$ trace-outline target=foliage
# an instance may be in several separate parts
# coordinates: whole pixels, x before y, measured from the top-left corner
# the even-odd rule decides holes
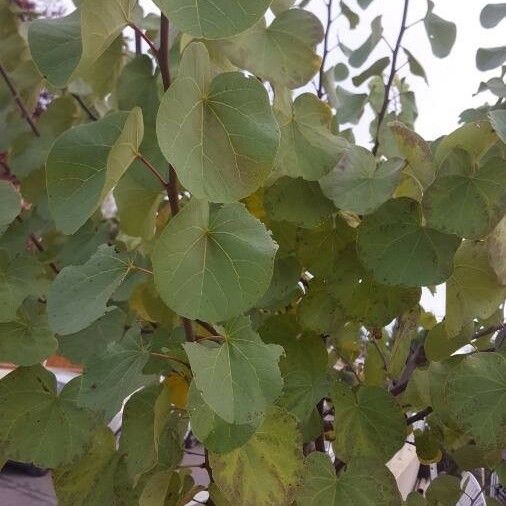
[[[428,0],[425,18],[411,21],[408,0],[404,1],[398,38],[387,52],[381,15],[373,19],[366,39],[356,48],[347,47],[347,32],[356,28],[372,0],[327,2],[321,21],[302,0],[154,0],[162,13],[145,15],[137,0],[80,0],[72,12],[41,13],[28,3],[14,0],[0,3],[0,361],[15,366],[0,382],[0,457],[51,468],[59,505],[185,505],[201,490],[182,458],[189,448],[210,477],[209,500],[218,505],[399,505],[403,502],[387,464],[409,439],[423,464],[452,459],[452,472],[433,481],[425,498],[413,492],[405,504],[450,504],[460,497],[460,471],[481,467],[501,472],[500,453],[506,446],[505,282],[506,246],[506,47],[478,48],[475,61],[479,70],[499,69],[498,75],[479,85],[478,93],[494,94],[496,102],[462,112],[460,128],[430,142],[414,131],[418,108],[409,82],[430,79],[412,48],[404,47],[405,31],[419,28],[438,59],[450,55],[459,27],[438,15],[438,4]],[[420,307],[421,292],[446,282],[446,316],[440,321]],[[59,392],[54,374],[40,364],[57,354],[83,371]],[[485,29],[496,29],[506,15],[505,3],[483,8],[480,20]],[[359,147],[354,140],[354,126],[370,119],[371,145]],[[122,409],[122,431],[117,443],[107,424]],[[335,33],[335,17],[341,13],[344,28]]]

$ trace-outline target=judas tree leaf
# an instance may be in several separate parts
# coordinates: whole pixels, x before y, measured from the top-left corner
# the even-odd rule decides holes
[[[225,335],[225,342],[219,346],[212,342],[207,344],[187,343],[183,345],[189,359],[194,376],[195,386],[202,395],[203,399],[215,413],[229,423],[243,424],[250,423],[263,416],[268,406],[280,396],[283,383],[278,364],[279,359],[283,352],[282,347],[272,344],[265,344],[251,327],[248,317],[239,317],[224,325]]]
[[[275,182],[274,184],[265,190],[264,201],[264,206],[270,218],[276,221],[285,221],[290,222],[305,228],[312,228],[317,226],[336,211],[334,204],[324,196],[317,182],[313,181],[306,181],[300,178],[295,179],[288,177],[283,177]]]
[[[75,405],[67,389],[63,390],[60,396],[56,396],[56,377],[39,365],[30,367],[19,367],[0,381],[0,446],[2,454],[13,460],[32,463],[47,468],[54,468],[70,462],[84,453],[91,441],[96,422],[94,417],[87,411]]]
[[[232,2],[225,0],[155,0],[155,2],[162,11],[176,26],[180,30],[194,37],[209,39],[222,39],[231,37],[240,33],[252,26],[263,16],[269,7],[270,0],[243,0]]]
[[[58,341],[59,353],[69,359],[76,364],[86,364],[95,357],[93,356],[102,354],[106,349],[109,343],[120,340],[123,336],[126,322],[126,315],[120,308],[116,308],[107,312],[101,317],[89,326],[78,332],[63,336],[58,336]]]
[[[66,267],[62,269],[53,282],[48,292],[47,308],[50,327],[56,333],[63,335],[76,333],[84,329],[104,315],[107,310],[106,304],[110,297],[123,281],[130,269],[130,264],[110,246],[102,245],[92,257],[83,265]]]
[[[450,373],[445,386],[445,395],[449,408],[453,415],[472,437],[485,447],[504,448],[506,441],[506,364],[504,356],[496,353],[475,353],[466,357]]]
[[[252,423],[240,424],[227,422],[213,411],[204,400],[202,395],[198,390],[193,381],[190,386],[188,400],[188,407],[191,427],[194,434],[201,443],[210,451],[214,453],[228,453],[233,450],[244,445],[253,435],[256,431],[261,421],[261,417]]]
[[[366,41],[358,48],[351,52],[349,59],[350,66],[357,68],[362,66],[381,39],[383,33],[383,29],[381,21],[381,16],[377,16],[371,23],[370,28],[370,34]]]
[[[17,319],[13,321],[5,323],[0,323],[0,361],[13,363],[17,365],[26,366],[36,364],[42,361],[54,353],[57,349],[58,343],[50,330],[48,326],[46,313],[41,315],[37,303],[29,300],[19,309]]]
[[[247,196],[257,189],[271,170],[279,141],[279,130],[273,115],[266,90],[258,80],[238,72],[230,72],[218,75],[212,79],[209,55],[203,43],[192,43],[184,52],[179,68],[178,76],[162,99],[157,119],[157,135],[162,152],[175,169],[181,182],[195,197],[217,202],[231,202]]]
[[[408,59],[408,63],[411,74],[421,77],[425,80],[426,84],[428,84],[428,81],[426,73],[424,69],[418,60],[414,56],[410,51],[403,47],[403,51],[404,51]]]
[[[505,2],[500,4],[487,4],[482,10],[480,14],[480,22],[483,27],[488,29],[493,28],[499,24],[506,15],[506,6]]]
[[[426,191],[423,200],[423,205],[428,225],[441,231],[472,239],[478,239],[488,234],[497,224],[503,216],[506,210],[506,173],[503,160],[499,158],[491,158],[483,165],[475,169],[468,153],[460,149],[456,149],[449,154],[440,168],[436,180]]]
[[[110,420],[120,409],[125,398],[140,387],[145,385],[152,381],[154,377],[144,375],[142,371],[149,358],[149,351],[142,341],[139,327],[133,326],[120,341],[111,343],[103,353],[97,356],[89,363],[85,369],[77,399],[78,404],[89,408],[97,412],[103,412],[106,420]]]
[[[321,60],[316,51],[316,46],[323,40],[323,28],[318,18],[313,14],[307,11],[299,9],[289,9],[277,16],[267,28],[265,20],[259,21],[254,27],[235,38],[221,42],[221,46],[232,63],[251,72],[256,76],[275,85],[282,86],[292,89],[302,86],[310,80],[320,67]]]
[[[28,296],[38,297],[44,294],[48,283],[45,277],[44,267],[32,257],[28,256],[19,256],[10,260],[5,250],[0,250],[0,322],[7,322],[15,320],[17,316],[17,310]]]
[[[337,120],[340,124],[349,123],[357,124],[360,119],[364,111],[364,109],[368,96],[367,94],[357,94],[350,92],[339,86],[337,86],[335,91],[336,97],[336,116]]]
[[[366,217],[362,222],[358,230],[357,246],[359,257],[365,267],[371,270],[376,280],[386,284],[400,284],[410,286],[424,286],[437,284],[447,279],[451,273],[453,256],[461,241],[458,237],[446,234],[430,228],[422,226],[422,218],[420,206],[416,201],[406,198],[398,198],[386,202],[373,214]]]
[[[193,319],[197,318],[209,321],[221,321],[238,315],[253,306],[267,290],[271,279],[274,259],[277,247],[262,223],[247,212],[242,204],[213,205],[193,198],[178,215],[171,220],[156,243],[152,257],[155,280],[160,296],[169,307],[179,314]]]
[[[491,267],[493,268],[497,276],[498,280],[502,285],[506,285],[506,216],[499,223],[489,237],[487,242],[488,246],[489,259]]]
[[[359,87],[370,78],[377,75],[381,76],[390,63],[390,57],[385,57],[380,59],[374,63],[368,68],[356,76],[352,80],[354,86]]]
[[[420,136],[400,122],[395,121],[388,124],[390,130],[395,144],[395,148],[394,155],[406,160],[407,164],[404,168],[400,184],[396,191],[396,197],[406,196],[420,201],[425,190],[433,181],[435,177],[435,168],[429,144]]]
[[[342,209],[360,214],[369,214],[390,198],[401,177],[401,171],[404,161],[395,159],[377,164],[372,154],[366,149],[359,146],[347,148],[336,166],[330,173],[320,179],[320,185],[324,194],[333,201],[336,206]]]
[[[345,504],[351,506],[398,506],[402,501],[394,478],[382,461],[376,461],[368,459],[355,459],[336,477],[335,469],[327,455],[317,452],[313,452],[305,460],[303,484],[297,496],[297,504],[301,506],[317,506],[325,504],[327,506],[340,506]]]
[[[454,270],[447,282],[446,291],[446,311],[445,326],[450,337],[458,334],[465,323],[471,321],[475,318],[486,319],[493,315],[497,308],[506,299],[506,286],[500,286],[495,273],[489,263],[486,245],[480,242],[464,241],[455,254],[454,263]]]
[[[500,47],[482,48],[478,49],[476,56],[476,64],[477,68],[481,71],[486,71],[494,69],[502,65],[506,60],[506,46],[498,46]]]
[[[33,60],[39,71],[47,80],[50,84],[56,87],[65,87],[80,62],[82,50],[80,17],[80,10],[76,10],[70,14],[64,17],[54,19],[46,18],[39,18],[29,24],[28,35],[28,41]]]
[[[332,387],[331,396],[335,412],[335,426],[339,427],[333,444],[336,454],[347,461],[357,458],[375,458],[384,462],[388,460],[403,446],[406,435],[406,421],[402,411],[395,401],[394,397],[381,387],[368,386],[360,387],[355,391],[343,383],[338,382]]]
[[[354,244],[349,246],[336,257],[335,264],[329,283],[329,289],[341,309],[343,314],[352,320],[360,322],[367,326],[381,327],[391,322],[395,317],[416,305],[420,298],[421,292],[419,288],[410,288],[399,286],[389,286],[378,283],[373,278],[362,266],[357,257]]]
[[[449,55],[456,39],[457,28],[455,24],[444,19],[433,13],[434,3],[430,0],[428,0],[428,8],[426,16],[424,19],[424,24],[431,46],[433,54],[439,58],[444,58]]]
[[[304,333],[292,315],[283,314],[270,317],[260,328],[259,332],[263,340],[268,343],[273,343],[282,346],[285,351],[285,355],[280,361],[280,369],[284,380],[283,393],[278,404],[296,416],[302,423],[306,422],[311,415],[314,407],[328,392],[328,383],[327,372],[328,354],[322,338],[314,333]]]
[[[453,504],[458,502],[462,495],[462,491],[460,487],[460,478],[446,474],[442,474],[432,481],[426,493],[428,504],[440,505],[443,504]]]
[[[133,477],[149,471],[158,463],[158,454],[163,431],[174,429],[166,426],[171,414],[170,395],[168,386],[164,384],[153,384],[133,394],[126,404],[123,412],[121,436],[119,446],[120,452],[124,452],[128,472]],[[178,464],[182,455],[182,451],[171,456],[174,461],[174,465]]]
[[[293,503],[295,493],[301,479],[303,463],[301,435],[298,430],[295,418],[282,409],[271,406],[261,426],[249,441],[241,447],[226,454],[210,454],[209,458],[214,480],[220,489],[233,504],[240,504],[244,506],[269,506],[273,504],[281,506],[287,506]]]
[[[7,181],[0,180],[0,236],[7,226],[14,220],[21,210],[21,196],[11,183]]]
[[[300,177],[309,180],[317,180],[328,172],[334,166],[339,155],[347,143],[332,133],[330,127],[332,116],[331,109],[312,94],[304,93],[296,98],[292,107],[292,113],[288,118],[280,117],[281,139],[275,165],[276,174],[285,175],[295,178]]]
[[[132,161],[136,158],[138,149],[143,136],[142,114],[140,108],[135,108],[130,112],[120,112],[112,113],[100,120],[75,127],[63,133],[55,142],[48,156],[46,168],[49,208],[57,227],[67,234],[71,234],[77,231],[95,211],[109,192],[119,180]],[[74,205],[77,200],[80,205]]]

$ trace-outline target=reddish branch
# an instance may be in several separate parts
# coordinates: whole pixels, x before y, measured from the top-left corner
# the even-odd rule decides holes
[[[323,95],[323,83],[325,70],[325,66],[328,53],[329,53],[328,44],[329,35],[332,22],[332,0],[328,0],[326,5],[327,9],[327,16],[326,27],[324,36],[323,47],[322,59],[320,68],[319,73],[319,82],[317,92],[318,97],[321,98]]]
[[[385,94],[384,99],[378,118],[377,127],[374,146],[372,151],[374,155],[376,155],[379,147],[379,142],[380,131],[390,100],[390,92],[397,70],[397,61],[403,37],[407,27],[406,25],[409,6],[409,0],[404,0],[404,6],[400,31],[392,55],[392,61],[389,78],[385,87]]]

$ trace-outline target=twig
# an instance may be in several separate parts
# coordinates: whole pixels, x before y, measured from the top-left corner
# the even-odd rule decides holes
[[[317,94],[320,99],[323,95],[323,83],[325,68],[326,61],[328,53],[328,42],[330,29],[333,21],[332,18],[332,0],[328,0],[327,5],[327,19],[325,32],[324,36],[323,47],[323,51],[321,64],[319,72],[319,83],[317,91]]]
[[[423,410],[411,416],[406,419],[406,425],[410,425],[420,420],[422,420],[427,416],[433,411],[432,407],[428,407]]]
[[[88,117],[91,121],[95,121],[98,119],[85,103],[80,96],[74,93],[71,93],[71,95],[78,103],[83,110],[84,110]]]
[[[158,57],[158,53],[159,51],[156,47],[153,42],[142,30],[138,28],[135,24],[131,23],[129,26],[133,29],[135,33],[136,49],[136,54],[141,54],[140,38],[142,38],[148,45],[153,53],[155,57]]]
[[[31,115],[28,111],[22,99],[13,83],[3,66],[0,63],[0,72],[16,103],[21,112],[22,115],[28,123],[33,133],[38,137],[40,137],[40,133]]]
[[[321,434],[316,438],[314,443],[315,445],[315,450],[319,452],[325,453],[326,451],[325,446],[324,427]],[[321,418],[323,419],[324,399],[323,399],[319,401],[317,405],[317,409]]]
[[[470,340],[474,340],[487,335],[503,329],[506,328],[506,323],[501,324],[488,327],[479,331],[474,334],[473,335]]]
[[[152,165],[150,161],[145,158],[141,153],[137,153],[137,157],[153,174],[160,182],[164,188],[165,189],[167,190],[169,183],[165,181],[165,180],[157,169]]]
[[[397,60],[403,37],[406,30],[406,23],[409,6],[409,0],[404,0],[404,6],[400,31],[392,55],[392,61],[390,73],[385,89],[385,95],[383,103],[378,116],[378,120],[374,146],[372,152],[376,156],[379,146],[379,138],[381,126],[388,108],[390,91],[396,74],[396,70]]]
[[[199,325],[213,335],[219,335],[219,332],[210,324],[202,320],[197,319],[196,322]]]
[[[400,376],[398,381],[390,388],[390,393],[395,396],[399,395],[405,390],[412,375],[420,361],[425,362],[425,356],[423,342],[419,342],[409,357],[406,363],[405,367]]]
[[[30,232],[29,236],[30,240],[34,245],[37,249],[41,253],[45,252],[45,249],[34,234]],[[56,275],[59,274],[60,270],[56,265],[54,262],[49,262],[49,265],[53,271]]]

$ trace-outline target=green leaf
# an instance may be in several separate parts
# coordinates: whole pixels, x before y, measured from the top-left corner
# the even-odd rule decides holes
[[[495,110],[489,112],[488,115],[490,119],[492,126],[501,140],[506,144],[506,110]]]
[[[366,326],[381,327],[391,322],[395,317],[416,305],[420,298],[421,292],[420,288],[410,288],[399,286],[389,286],[378,283],[373,278],[363,267],[358,260],[354,243],[339,254],[335,260],[335,265],[329,280],[329,290],[342,312],[345,316]]]
[[[430,0],[428,0],[428,8],[427,13],[424,19],[424,25],[434,55],[439,58],[444,58],[448,56],[455,42],[457,30],[456,25],[452,22],[446,20],[433,13],[434,3]]]
[[[394,155],[405,159],[407,163],[403,170],[401,182],[396,191],[396,196],[400,197],[403,196],[412,198],[421,201],[423,193],[428,186],[434,181],[435,175],[435,168],[431,151],[429,144],[420,136],[399,121],[389,122],[388,127],[391,132],[395,146]]]
[[[176,26],[180,30],[194,37],[208,39],[222,39],[231,37],[244,31],[261,19],[269,7],[270,0],[242,0],[235,2],[229,2],[225,0],[155,0],[155,2],[162,11]]]
[[[64,87],[72,77],[81,59],[82,48],[80,23],[81,19],[80,10],[77,9],[69,15],[55,19],[45,18],[36,19],[29,24],[28,35],[28,41],[33,60],[39,71],[47,80],[50,84],[56,87]]]
[[[19,309],[17,319],[13,321],[5,323],[0,323],[0,362],[12,362],[17,365],[26,366],[36,364],[42,361],[51,355],[56,351],[58,344],[48,326],[46,314],[41,312],[36,302],[32,301],[28,301]]]
[[[306,422],[311,415],[313,409],[320,400],[327,395],[328,389],[327,367],[328,355],[323,339],[315,333],[304,333],[292,315],[286,314],[274,315],[266,320],[259,330],[260,335],[265,343],[273,343],[282,346],[285,351],[285,355],[280,361],[280,368],[284,383],[282,396],[278,401],[279,405],[293,414],[302,422]]]
[[[0,180],[0,236],[10,223],[14,220],[21,210],[21,197],[12,184],[8,181]]]
[[[371,4],[373,0],[357,0],[358,5],[363,9],[367,9],[367,7]]]
[[[488,234],[498,223],[506,211],[506,173],[503,160],[499,158],[492,158],[480,167],[475,167],[468,153],[460,149],[455,149],[446,158],[440,168],[436,179],[425,193],[423,200],[423,206],[428,225],[443,232],[451,233],[471,239],[478,239]]]
[[[335,470],[328,456],[318,452],[313,452],[305,460],[303,485],[297,496],[297,504],[301,506],[341,506],[345,504],[349,506],[397,506],[402,503],[394,478],[382,461],[378,462],[368,459],[355,459],[336,477]]]
[[[424,346],[424,350],[427,358],[432,362],[438,362],[447,359],[456,351],[465,345],[469,343],[470,335],[468,331],[468,327],[464,328],[460,333],[457,329],[457,335],[449,336],[447,330],[447,325],[449,323],[444,321],[439,323],[430,330],[427,336]]]
[[[333,76],[336,81],[341,81],[345,80],[348,76],[349,74],[349,70],[347,66],[343,63],[339,63],[334,67],[333,72]]]
[[[159,461],[159,452],[164,431],[175,429],[167,425],[171,416],[170,396],[169,387],[165,384],[153,384],[133,394],[125,405],[123,413],[121,436],[118,450],[126,454],[125,460],[128,472],[133,477],[145,473],[154,467]],[[171,461],[174,466],[178,464],[182,456],[182,448],[181,451],[162,457]],[[171,426],[177,418],[172,415]]]
[[[96,420],[88,411],[76,406],[73,401],[70,389],[64,388],[60,396],[56,396],[56,377],[39,365],[30,367],[19,367],[0,381],[0,446],[2,454],[10,459],[34,464],[46,468],[54,468],[70,462],[84,453],[90,444]]]
[[[87,506],[95,504],[115,504],[115,497],[114,484],[120,458],[116,451],[116,438],[109,428],[102,427],[95,434],[90,448],[82,458],[65,467],[61,467],[53,471],[53,483],[58,500],[58,504],[62,506]]]
[[[194,375],[195,385],[205,401],[213,411],[227,422],[241,424],[250,423],[263,416],[268,406],[280,396],[283,383],[278,364],[279,359],[283,352],[282,347],[272,344],[265,344],[251,327],[248,317],[239,317],[225,324],[225,342],[219,346],[212,342],[203,344],[197,343],[188,343],[184,344]]]
[[[487,244],[490,264],[494,270],[498,280],[502,285],[506,285],[506,216],[499,223],[489,236]]]
[[[328,173],[335,164],[338,157],[347,143],[342,139],[331,132],[332,110],[312,94],[304,93],[296,98],[292,107],[291,115],[285,117],[280,114],[281,140],[275,163],[276,174],[289,176],[294,178],[301,177],[308,180],[316,180]]]
[[[354,146],[345,150],[335,168],[327,175],[320,179],[320,185],[324,194],[333,201],[336,207],[359,214],[369,214],[390,198],[400,179],[403,166],[403,161],[399,159],[393,159],[377,164],[373,155],[365,148],[358,146]]]
[[[263,224],[247,212],[242,204],[237,203],[220,206],[211,205],[193,198],[178,215],[171,220],[156,243],[152,257],[155,281],[161,297],[168,306],[179,314],[192,319],[202,319],[208,321],[220,321],[236,316],[253,306],[266,291],[271,280],[274,258],[277,248]]]
[[[110,420],[120,409],[125,398],[140,387],[152,382],[155,377],[143,375],[142,371],[149,358],[149,351],[143,342],[138,326],[134,326],[128,330],[121,341],[110,343],[104,352],[96,356],[94,360],[87,364],[85,369],[77,398],[78,404],[89,408],[97,412],[103,412],[106,420]]]
[[[50,327],[56,333],[63,335],[76,333],[84,329],[101,317],[106,313],[108,300],[125,278],[131,267],[124,257],[116,253],[114,247],[102,245],[92,257],[83,265],[66,267],[62,269],[53,282],[48,292],[47,308]]]
[[[335,435],[333,446],[337,455],[347,461],[357,458],[374,458],[384,462],[388,460],[403,446],[406,435],[406,422],[402,411],[395,401],[394,397],[381,387],[368,386],[360,387],[355,391],[343,383],[337,381],[332,387],[331,396],[335,412],[335,426],[339,428]]]
[[[377,16],[371,23],[370,28],[370,35],[362,45],[351,53],[349,60],[350,66],[357,68],[361,67],[382,38],[383,30],[381,20],[381,16]]]
[[[76,333],[63,336],[58,336],[59,353],[77,364],[86,364],[93,360],[95,356],[104,353],[109,343],[120,340],[123,336],[126,322],[126,315],[120,308],[116,308],[107,312],[100,318],[89,326]]]
[[[78,126],[64,132],[55,142],[49,154],[46,165],[49,208],[57,227],[67,234],[72,234],[78,230],[95,211],[109,192],[117,183],[130,164],[137,157],[137,151],[143,136],[142,114],[140,108],[135,108],[130,112],[120,112],[112,113],[98,121]],[[74,204],[79,200],[79,206]]]
[[[17,310],[28,296],[32,296],[36,297],[44,295],[47,287],[47,281],[43,266],[32,257],[28,256],[19,256],[10,260],[6,250],[0,250],[0,322],[9,322],[17,319]]]
[[[487,4],[482,10],[480,14],[480,22],[483,27],[488,29],[493,28],[499,24],[506,15],[506,3],[500,4]]]
[[[301,436],[298,430],[295,418],[291,415],[279,408],[271,407],[261,426],[251,439],[243,446],[229,453],[222,455],[210,453],[209,457],[214,479],[219,488],[233,504],[240,504],[244,506],[269,506],[273,504],[281,506],[287,506],[292,505],[296,491],[301,479],[303,458]]]
[[[350,9],[350,7],[342,0],[340,0],[339,6],[341,11],[341,14],[345,16],[349,23],[350,30],[351,29],[355,29],[358,24],[360,20],[360,19],[357,13]]]
[[[436,230],[422,226],[422,218],[420,206],[416,201],[406,198],[400,198],[387,201],[373,214],[365,217],[358,230],[357,246],[359,257],[366,268],[370,269],[377,281],[387,284],[400,284],[410,286],[425,286],[437,284],[447,279],[451,274],[453,256],[461,240],[456,236],[444,234]]]
[[[441,474],[432,481],[426,493],[427,500],[429,504],[438,505],[454,504],[458,502],[462,494],[460,487],[460,479],[454,476],[445,474]]]
[[[350,92],[339,86],[337,86],[335,91],[336,95],[336,116],[337,120],[340,124],[349,123],[357,124],[364,111],[364,108],[368,98],[368,94],[357,94]]]
[[[256,431],[262,419],[260,418],[251,423],[240,424],[227,422],[213,411],[210,407],[204,400],[202,395],[198,390],[193,380],[190,386],[188,397],[188,408],[192,430],[197,439],[210,451],[214,453],[228,453],[239,447],[243,446],[253,435]]]
[[[500,286],[494,271],[489,264],[486,245],[478,242],[464,241],[456,252],[454,260],[454,270],[447,282],[446,291],[446,316],[445,321],[446,329],[450,337],[458,334],[465,323],[471,321],[475,318],[486,319],[493,315],[497,308],[506,299],[506,286]]]
[[[226,55],[234,65],[247,70],[263,80],[267,80],[276,85],[293,89],[304,85],[313,77],[320,67],[321,59],[316,52],[316,47],[323,39],[323,28],[319,19],[313,14],[307,11],[299,9],[289,9],[278,15],[267,28],[265,20],[259,21],[254,27],[233,39],[222,41],[221,46]]]
[[[384,70],[389,66],[390,62],[390,57],[385,57],[380,59],[374,63],[368,68],[359,74],[353,77],[352,81],[354,86],[359,87],[370,78],[377,75],[382,76]]]
[[[478,49],[476,56],[476,64],[477,68],[481,71],[486,71],[494,69],[502,65],[506,60],[506,46],[498,46],[500,47],[482,48]]]
[[[491,124],[487,120],[465,124],[453,132],[446,136],[439,142],[435,151],[435,162],[438,167],[442,164],[444,160],[454,148],[462,148],[470,154],[474,161],[478,161],[497,141],[497,136]]]
[[[185,51],[179,66],[178,76],[162,99],[157,120],[157,135],[162,152],[175,169],[181,182],[195,197],[217,202],[229,202],[243,198],[254,192],[261,184],[272,168],[279,141],[279,130],[270,107],[267,92],[257,79],[235,72],[220,74],[212,79],[209,57],[206,47],[201,43],[192,43]]]
[[[264,205],[269,217],[273,220],[278,221],[286,221],[305,228],[312,228],[317,226],[330,216],[336,211],[334,204],[324,196],[318,183],[314,181],[307,181],[300,178],[295,179],[288,177],[284,177],[279,179],[271,186],[265,190],[264,201]]]
[[[409,69],[412,74],[423,78],[428,86],[429,85],[426,73],[423,67],[410,51],[403,47],[403,50],[408,60]]]

